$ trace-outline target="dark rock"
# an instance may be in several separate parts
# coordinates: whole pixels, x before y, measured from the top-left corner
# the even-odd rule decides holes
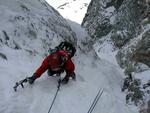
[[[104,7],[106,6],[102,5],[107,3],[107,1],[96,0],[92,0],[89,5],[88,10],[83,20],[82,24],[83,28],[84,26],[88,32],[88,33],[93,39],[102,38],[100,37],[105,36],[112,30],[113,26],[112,24],[111,26],[110,20],[110,16],[104,14],[106,13],[109,12],[104,9]]]
[[[91,1],[84,19],[83,18],[82,26],[85,27],[88,32],[88,33],[92,38],[88,43],[89,45],[91,40],[96,43],[97,39],[100,43],[101,44],[105,43],[107,39],[106,38],[112,42],[113,49],[119,50],[116,56],[117,61],[121,68],[125,70],[124,72],[127,77],[124,81],[124,84],[121,91],[128,90],[127,101],[133,101],[137,106],[142,100],[143,102],[144,92],[146,91],[142,91],[142,88],[141,81],[136,79],[137,80],[132,80],[132,76],[128,76],[133,74],[131,73],[135,72],[139,73],[144,71],[149,70],[150,64],[150,30],[148,25],[150,24],[150,17],[149,10],[150,12],[149,3],[147,0],[95,0],[91,0]],[[114,10],[110,11],[110,10],[114,8]]]
[[[147,113],[150,113],[150,101],[149,99],[148,104]]]
[[[5,54],[1,53],[0,52],[0,57],[6,60],[7,60],[7,56]]]
[[[2,31],[5,37],[5,40],[9,40],[10,39],[6,31],[4,30]]]
[[[144,34],[142,37],[141,41],[139,41],[139,43],[137,45],[136,49],[132,54],[132,59],[137,62],[141,62],[149,66],[150,68],[150,49],[149,51],[150,47],[150,37],[149,39],[150,35],[150,30],[145,33]]]

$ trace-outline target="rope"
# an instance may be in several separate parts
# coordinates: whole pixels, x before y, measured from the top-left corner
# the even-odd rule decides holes
[[[57,96],[57,94],[60,88],[61,79],[59,79],[58,82],[57,90],[54,97],[50,107],[48,113],[50,113],[51,110]]]
[[[92,113],[92,112],[96,105],[98,101],[103,93],[103,89],[100,89],[95,98],[90,108],[87,113]]]

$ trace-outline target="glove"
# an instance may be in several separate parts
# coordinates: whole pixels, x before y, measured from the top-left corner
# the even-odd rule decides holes
[[[33,84],[36,79],[37,78],[35,74],[33,74],[33,76],[27,78],[27,80],[29,84]]]
[[[61,83],[63,84],[67,84],[69,82],[69,78],[66,76],[62,79]]]
[[[74,80],[76,80],[76,75],[73,71],[72,78]]]

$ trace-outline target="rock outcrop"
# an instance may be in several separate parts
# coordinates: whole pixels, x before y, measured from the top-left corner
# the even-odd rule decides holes
[[[132,77],[132,73],[138,73],[150,70],[150,16],[150,1],[148,0],[110,0],[102,1],[104,0],[92,0],[88,8],[87,13],[84,18],[82,24],[83,27],[85,27],[89,34],[92,38],[96,44],[97,48],[99,43],[99,48],[97,49],[98,54],[105,52],[105,54],[109,54],[110,53],[106,53],[105,48],[101,46],[110,46],[106,48],[111,48],[112,52],[116,51],[116,59],[119,66],[125,70],[124,72],[127,77],[128,78]],[[130,83],[126,86],[128,87],[129,95],[127,93],[127,98],[132,100],[137,106],[139,101],[140,100],[145,100],[143,99],[146,94],[148,94],[143,91],[141,86],[143,85],[142,83],[138,84],[134,84],[134,81],[127,81]],[[137,80],[139,79],[134,79]]]

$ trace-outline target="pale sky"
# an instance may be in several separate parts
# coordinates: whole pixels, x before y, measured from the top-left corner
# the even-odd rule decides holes
[[[81,24],[82,21],[85,15],[87,8],[87,6],[91,0],[58,0],[60,1],[52,0],[46,0],[49,4],[57,10],[63,17],[72,21],[74,21],[80,24]],[[64,6],[61,6],[62,5]]]

